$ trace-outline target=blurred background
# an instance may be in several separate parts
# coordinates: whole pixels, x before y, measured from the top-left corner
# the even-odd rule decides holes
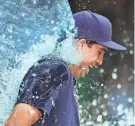
[[[109,126],[127,126],[134,125],[133,118],[133,113],[134,81],[134,0],[100,0],[102,1],[96,0],[69,0],[70,5],[73,13],[75,13],[84,10],[90,10],[93,12],[98,13],[107,17],[111,21],[113,30],[112,33],[113,33],[112,37],[113,41],[115,41],[127,47],[129,49],[123,52],[117,51],[112,50],[105,56],[104,65],[99,68],[93,68],[87,76],[83,79],[78,80],[78,91],[80,107],[81,124],[84,126],[94,126],[99,124]]]

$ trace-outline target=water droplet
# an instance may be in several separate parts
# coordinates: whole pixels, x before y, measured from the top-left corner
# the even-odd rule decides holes
[[[132,103],[133,101],[134,100],[130,97],[127,99],[129,103]]]
[[[123,109],[123,105],[121,104],[120,103],[117,107],[117,111],[122,111]]]
[[[134,51],[132,50],[129,51],[130,54],[134,54]]]
[[[119,69],[115,68],[114,67],[113,72],[117,72],[117,70]]]
[[[54,24],[56,22],[53,20],[51,20],[51,24]]]
[[[35,73],[33,73],[32,76],[35,77],[38,75]]]
[[[130,45],[128,46],[133,47],[133,44],[131,43],[128,44]]]
[[[100,71],[100,73],[104,73],[104,69],[101,68]]]
[[[55,122],[58,122],[58,119],[55,119]]]
[[[95,106],[97,105],[97,100],[94,99],[92,102],[92,105]]]
[[[122,41],[125,43],[126,43],[131,39],[127,38],[126,38]]]
[[[112,77],[115,81],[117,78],[117,74],[116,73],[112,73]]]
[[[104,86],[104,84],[101,84],[101,86]]]
[[[104,103],[103,105],[102,103],[101,108],[104,109],[105,107]]]
[[[111,98],[112,102],[115,98],[113,97]]]
[[[108,94],[105,94],[104,97],[106,100],[108,98]]]
[[[36,62],[35,61],[34,66],[38,66],[39,64],[40,63]]]
[[[38,97],[40,96],[36,96],[36,99],[40,98]]]
[[[105,111],[101,114],[104,116],[107,116],[107,111]]]
[[[26,90],[29,91],[29,89]]]
[[[121,84],[118,84],[117,87],[119,90],[121,88]]]
[[[98,115],[97,120],[98,122],[102,122],[102,115]]]
[[[113,4],[116,4],[116,1],[113,1]]]
[[[55,102],[53,98],[51,96],[52,106],[55,106]]]

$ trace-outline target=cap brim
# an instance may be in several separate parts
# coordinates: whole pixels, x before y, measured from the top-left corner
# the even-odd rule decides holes
[[[109,41],[105,42],[104,40],[99,41],[101,40],[96,40],[95,37],[93,37],[95,38],[91,37],[95,35],[94,34],[93,32],[89,30],[90,31],[86,30],[82,29],[84,30],[79,30],[78,33],[77,37],[81,39],[82,38],[89,40],[93,40],[100,44],[112,49],[119,50],[127,50],[127,48],[117,43],[118,42]]]
[[[119,50],[127,50],[127,48],[117,43],[112,41],[104,42],[99,42],[98,40],[97,44],[98,43],[112,49]]]

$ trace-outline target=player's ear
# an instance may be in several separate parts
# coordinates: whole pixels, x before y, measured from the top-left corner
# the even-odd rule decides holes
[[[79,41],[79,45],[83,47],[83,46],[87,44],[86,41],[86,39],[80,39]]]
[[[86,44],[86,39],[81,39],[80,38],[79,43],[84,44]]]

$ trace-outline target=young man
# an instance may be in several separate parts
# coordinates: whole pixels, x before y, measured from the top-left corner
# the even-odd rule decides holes
[[[82,11],[73,15],[75,20],[75,25],[78,30],[78,35],[77,37],[79,40],[77,44],[77,52],[83,54],[83,59],[79,65],[72,64],[68,65],[63,61],[59,59],[55,58],[46,58],[41,60],[37,62],[37,64],[31,67],[25,76],[21,84],[19,92],[19,96],[15,107],[11,115],[7,121],[5,126],[65,126],[79,126],[79,119],[77,106],[74,94],[75,78],[78,77],[84,77],[89,71],[89,67],[91,68],[96,65],[100,65],[103,63],[103,59],[105,51],[109,48],[120,50],[126,50],[126,48],[116,43],[111,40],[112,34],[112,30],[110,21],[105,17],[89,11]]]

